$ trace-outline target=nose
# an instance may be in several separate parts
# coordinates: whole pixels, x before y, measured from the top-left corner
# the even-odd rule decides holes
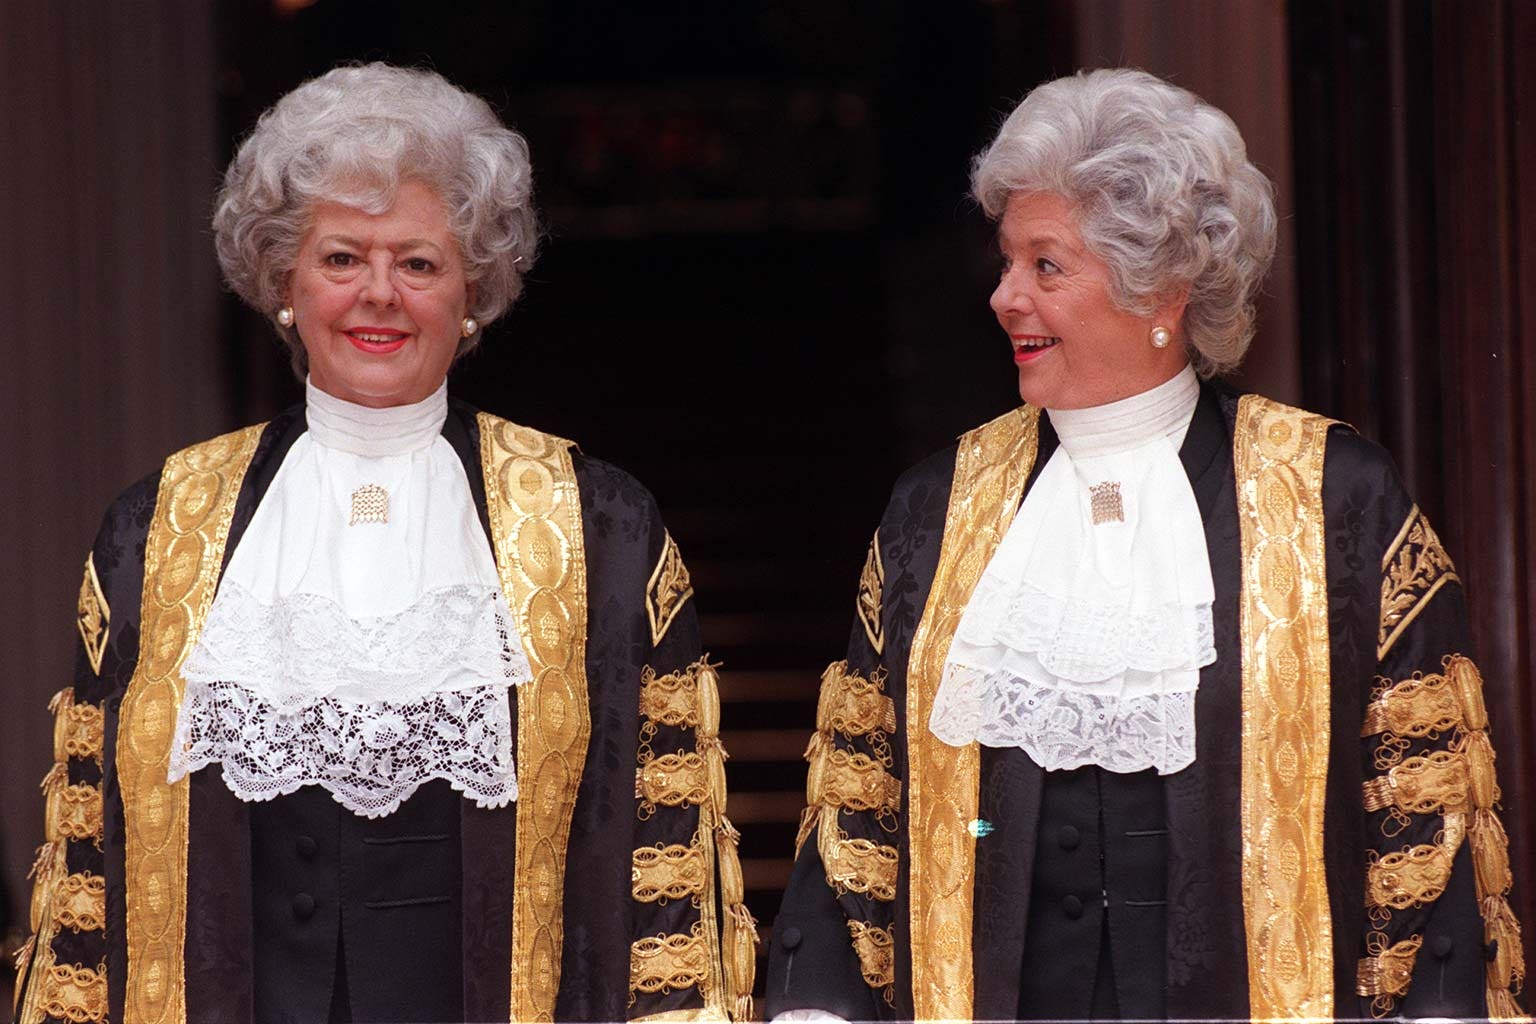
[[[1002,318],[1014,315],[1026,315],[1033,312],[1033,300],[1024,282],[1022,274],[1011,268],[1003,273],[990,298],[989,304],[997,317]]]
[[[387,307],[394,305],[397,297],[396,287],[392,270],[392,257],[386,253],[367,261],[367,269],[361,279],[362,292],[361,296],[362,300],[376,306]]]

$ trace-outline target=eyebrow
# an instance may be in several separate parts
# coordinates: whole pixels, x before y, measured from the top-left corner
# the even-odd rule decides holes
[[[411,238],[402,241],[394,247],[396,251],[401,252],[416,249],[427,248],[438,252],[442,251],[441,247],[436,243],[424,238]],[[323,237],[318,241],[322,244],[329,243],[337,243],[355,248],[362,248],[363,244],[355,237],[342,234],[332,234]]]

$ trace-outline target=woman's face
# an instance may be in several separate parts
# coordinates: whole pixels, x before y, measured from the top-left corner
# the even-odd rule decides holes
[[[1011,342],[1022,400],[1043,408],[1074,409],[1096,406],[1135,395],[1170,380],[1187,362],[1179,327],[1184,305],[1182,298],[1160,308],[1147,318],[1118,310],[1109,295],[1110,273],[1106,265],[1086,249],[1077,228],[1076,209],[1067,199],[1053,193],[1016,193],[1010,198],[998,230],[1004,268],[989,303]],[[1159,325],[1173,333],[1173,343],[1161,350],[1150,344],[1150,331]]]
[[[449,227],[446,208],[434,191],[419,182],[406,181],[398,188],[393,206],[377,215],[335,203],[318,203],[300,247],[289,289],[296,327],[305,346],[312,383],[330,395],[367,406],[382,407],[414,403],[429,397],[442,383],[453,360],[471,296],[459,250]]]

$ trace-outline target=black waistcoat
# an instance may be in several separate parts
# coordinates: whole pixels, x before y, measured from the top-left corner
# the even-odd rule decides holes
[[[254,949],[254,1016],[257,1021],[453,1021],[463,1019],[460,978],[461,894],[460,797],[441,779],[424,785],[393,814],[372,820],[352,814],[316,785],[251,807]]]
[[[1094,766],[1046,773],[1042,789],[1020,989],[1019,1018],[1080,1019],[1107,1015],[1154,1020],[1165,1013],[1165,950],[1167,831],[1162,779],[1152,770],[1120,775]]]

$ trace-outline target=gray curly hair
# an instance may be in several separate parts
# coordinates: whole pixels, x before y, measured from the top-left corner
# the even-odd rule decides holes
[[[420,180],[441,196],[474,293],[469,312],[483,327],[507,311],[516,299],[536,255],[539,228],[532,202],[532,171],[525,139],[504,125],[484,100],[459,88],[434,72],[373,63],[339,67],[297,87],[264,113],[226,170],[213,218],[216,250],[226,282],[248,304],[269,317],[282,304],[314,204],[334,201],[375,214],[387,211],[402,180]],[[296,371],[308,362],[296,329],[278,328],[293,356]],[[476,346],[483,332],[460,341],[459,356]]]
[[[1188,286],[1189,295],[1183,323],[1194,366],[1203,378],[1230,371],[1240,364],[1254,333],[1254,299],[1274,257],[1277,221],[1270,180],[1248,161],[1244,141],[1230,117],[1190,92],[1137,69],[1099,69],[1051,81],[1034,88],[1004,122],[992,143],[972,163],[972,193],[991,219],[1001,218],[1012,193],[1038,191],[1058,193],[1076,205],[1082,241],[1110,268],[1113,301],[1124,311],[1147,316],[1172,290]]]

